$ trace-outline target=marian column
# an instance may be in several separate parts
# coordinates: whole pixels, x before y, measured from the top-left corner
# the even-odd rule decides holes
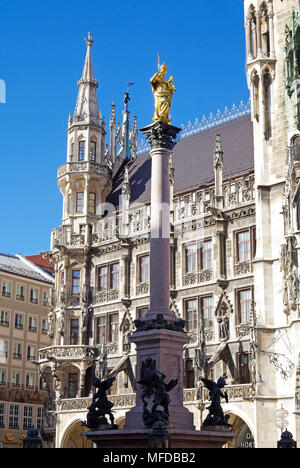
[[[101,448],[147,448],[155,426],[160,428],[155,436],[164,434],[165,423],[173,448],[221,448],[226,442],[234,437],[225,432],[196,431],[193,422],[193,414],[183,406],[183,346],[190,341],[184,329],[185,323],[182,319],[178,319],[170,309],[170,183],[169,163],[170,156],[180,129],[170,125],[169,112],[174,91],[173,76],[167,82],[164,78],[168,68],[163,64],[151,80],[155,101],[155,115],[152,124],[141,130],[151,145],[152,172],[151,179],[151,218],[150,271],[150,309],[142,320],[135,320],[136,330],[129,340],[136,345],[137,364],[136,369],[136,405],[126,413],[126,421],[123,430],[94,430],[84,434]],[[161,442],[160,447],[168,447]]]
[[[175,87],[173,83],[173,77],[166,81],[167,66],[163,64],[151,80],[152,87],[155,100],[155,113],[152,124],[140,130],[151,145],[150,153],[152,162],[151,183],[151,232],[150,255],[150,308],[143,320],[137,320],[135,324],[138,330],[131,336],[131,341],[136,344],[137,359],[136,378],[137,382],[141,379],[142,364],[151,359],[155,362],[156,370],[166,376],[165,383],[178,378],[178,384],[170,392],[170,416],[168,429],[194,430],[193,415],[183,405],[183,346],[190,340],[184,330],[185,321],[178,319],[170,309],[170,163],[170,155],[176,143],[176,139],[180,129],[174,126],[170,125],[169,112]],[[126,414],[125,430],[145,428],[143,418],[142,384],[137,383],[136,395],[136,406]],[[152,407],[150,400],[148,409]]]

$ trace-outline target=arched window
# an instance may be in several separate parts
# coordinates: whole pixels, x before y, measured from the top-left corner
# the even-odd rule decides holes
[[[268,68],[267,68],[263,76],[263,81],[264,101],[265,123],[265,130],[264,132],[266,141],[267,141],[271,138],[272,132],[271,109],[272,111],[272,98],[271,89],[272,79],[271,74]]]
[[[270,27],[268,9],[266,2],[263,2],[260,8],[261,18],[261,25],[260,29],[261,33],[261,44],[262,52],[263,56],[268,57],[270,56]]]
[[[256,120],[259,121],[259,77],[256,71],[255,71],[252,76],[252,80],[253,98],[253,114]]]
[[[257,34],[256,13],[255,9],[253,5],[251,5],[249,9],[248,19],[249,23],[249,32],[248,30],[249,37],[249,41],[250,51],[249,51],[253,59],[257,57]]]

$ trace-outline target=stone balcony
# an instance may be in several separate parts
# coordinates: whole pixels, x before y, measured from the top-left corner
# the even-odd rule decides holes
[[[74,361],[92,361],[97,358],[99,351],[97,347],[93,347],[82,345],[64,345],[62,346],[52,346],[45,348],[39,349],[39,354],[38,363],[41,364],[49,361],[68,362],[72,363]]]
[[[97,175],[101,175],[105,177],[109,177],[109,171],[108,167],[103,164],[91,161],[77,161],[75,162],[69,162],[60,167],[57,172],[57,178],[59,179],[68,173],[76,173],[81,174],[88,173],[92,173]]]
[[[185,274],[182,278],[182,284],[184,287],[188,286],[192,286],[200,284],[204,282],[208,282],[213,280],[213,274],[212,270],[204,270],[198,273],[189,273]]]
[[[120,293],[119,289],[115,289],[111,290],[107,290],[96,293],[94,297],[94,304],[101,304],[118,301],[120,300]]]
[[[148,283],[141,283],[136,286],[136,294],[137,296],[144,295],[148,295],[150,292],[150,284]]]

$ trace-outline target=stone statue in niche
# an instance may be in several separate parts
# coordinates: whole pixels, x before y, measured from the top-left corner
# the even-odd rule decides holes
[[[129,339],[132,333],[132,330],[130,324],[128,320],[126,320],[126,321],[123,328],[123,352],[126,353],[130,353],[131,345],[130,341]]]
[[[152,427],[157,420],[159,414],[163,414],[163,420],[167,425],[169,422],[169,408],[170,398],[168,394],[178,383],[178,379],[173,379],[168,384],[164,381],[167,376],[156,369],[156,363],[153,359],[149,358],[142,362],[141,380],[137,382],[143,386],[142,400],[144,404],[143,420],[146,427]],[[152,407],[150,411],[148,408],[148,400],[153,396]]]
[[[61,336],[64,336],[65,330],[65,311],[63,310],[61,310],[59,315],[58,322],[59,323],[58,332]]]
[[[217,316],[217,320],[219,328],[219,337],[220,341],[228,341],[229,339],[229,318],[226,304],[222,304]]]

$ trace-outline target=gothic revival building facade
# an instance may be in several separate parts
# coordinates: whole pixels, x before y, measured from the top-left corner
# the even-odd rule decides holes
[[[290,430],[299,438],[300,434],[300,333],[298,268],[300,221],[299,208],[300,144],[298,103],[300,10],[297,0],[244,0],[247,56],[246,73],[252,101],[183,128],[170,160],[171,216],[170,308],[186,321],[186,329],[191,339],[184,352],[185,383],[184,402],[194,414],[195,424],[199,429],[206,414],[207,393],[199,381],[204,376],[212,378],[227,375],[229,402],[223,406],[237,436],[232,446],[274,447],[279,436],[280,414],[287,416]],[[129,339],[136,318],[142,318],[149,305],[149,250],[151,162],[147,147],[137,145],[137,119],[130,125],[129,94],[125,94],[122,126],[117,123],[113,104],[109,126],[109,145],[105,144],[105,120],[99,113],[91,53],[92,37],[87,38],[87,52],[74,116],[69,118],[67,161],[58,171],[58,184],[63,196],[63,224],[51,233],[51,252],[43,253],[54,263],[56,281],[49,318],[49,334],[53,345],[39,351],[39,367],[43,379],[49,383],[48,432],[55,431],[55,447],[88,446],[80,428],[91,400],[93,377],[110,374],[117,377],[109,398],[114,402],[116,423],[122,427],[125,412],[134,404],[136,383],[135,370],[135,350]]]

